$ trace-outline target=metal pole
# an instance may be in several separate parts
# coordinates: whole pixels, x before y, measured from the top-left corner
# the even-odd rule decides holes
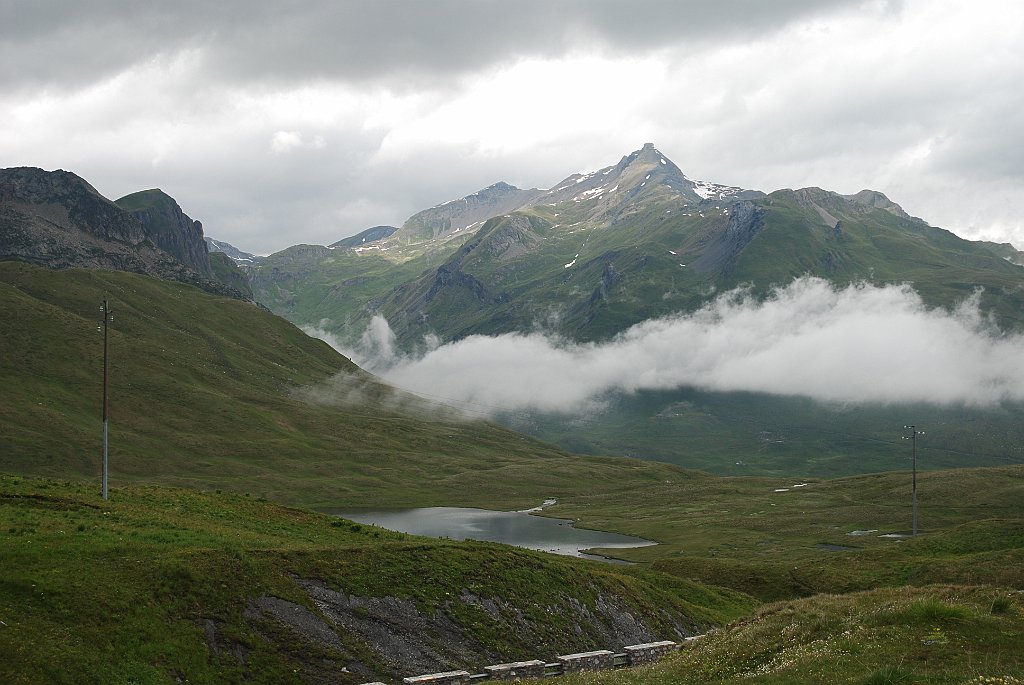
[[[102,500],[108,500],[108,323],[110,316],[107,299],[104,299],[101,308],[103,312],[103,408],[102,413],[103,429],[102,433],[103,439],[102,485]]]
[[[916,490],[916,438],[917,432],[915,428],[912,434],[912,524],[912,535],[916,537],[918,530],[917,497]]]
[[[904,435],[903,439],[910,439],[912,442],[912,535],[916,537],[918,533],[918,513],[916,487],[916,436],[920,434],[924,435],[924,431],[917,431],[916,425],[904,425],[904,429],[911,429],[911,435],[909,438]]]

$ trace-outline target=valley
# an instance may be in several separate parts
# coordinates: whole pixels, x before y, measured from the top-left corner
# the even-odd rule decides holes
[[[548,190],[522,190],[503,183],[417,213],[400,228],[353,247],[295,246],[243,266],[258,300],[311,333],[326,339],[392,384],[402,385],[407,366],[422,374],[409,390],[493,419],[573,452],[652,459],[721,474],[780,475],[828,477],[892,469],[901,462],[900,431],[905,422],[928,423],[936,441],[924,443],[927,468],[1019,463],[1024,397],[1009,389],[998,399],[945,395],[940,383],[905,393],[888,385],[920,386],[918,379],[949,373],[958,353],[951,341],[948,363],[919,368],[912,349],[931,349],[930,337],[965,337],[960,345],[986,345],[1024,331],[1024,253],[1009,245],[964,240],[907,213],[877,190],[844,195],[816,188],[762,192],[691,179],[650,143],[607,168],[569,176]],[[563,383],[598,387],[586,406],[491,402],[502,394],[458,375],[487,377],[482,336],[503,352],[533,344],[540,361],[516,360],[526,374],[549,375],[558,363],[612,367],[615,355],[652,357],[648,365],[605,387],[578,374]],[[732,353],[725,341],[743,334],[769,340],[787,330],[795,337],[819,334],[819,350],[758,348],[756,340]],[[674,351],[627,344],[657,327],[674,328]],[[860,378],[876,372],[878,392],[843,393],[858,364]],[[832,384],[808,382],[793,391],[782,376],[838,376]],[[1014,368],[1013,355],[985,352],[994,367]],[[823,312],[830,288],[838,309],[813,320],[799,312]],[[792,360],[812,353],[825,360],[820,371]],[[787,365],[773,384],[757,381],[779,362]],[[444,353],[445,363],[432,372],[427,363]],[[932,331],[937,316],[953,326]],[[675,374],[681,380],[635,380]],[[475,340],[463,363],[455,359]],[[873,328],[891,331],[883,342]],[[496,373],[493,387],[506,384]],[[816,286],[816,300],[804,295]]]
[[[688,179],[651,145],[598,172],[574,175],[549,191],[521,191],[504,183],[420,214],[396,230],[380,225],[350,244],[296,246],[268,257],[202,255],[202,230],[164,193],[144,190],[111,204],[78,178],[16,169],[0,187],[1,421],[6,448],[0,453],[0,653],[0,679],[13,683],[90,682],[364,682],[663,639],[701,638],[657,666],[585,677],[587,682],[968,682],[983,676],[1023,675],[1024,504],[1019,405],[1003,394],[996,403],[824,402],[808,396],[682,386],[606,394],[580,414],[524,408],[501,412],[478,400],[448,403],[457,379],[419,394],[391,386],[296,325],[358,349],[368,325],[382,316],[393,356],[414,358],[459,342],[528,341],[539,320],[570,361],[606,354],[659,316],[691,323],[723,292],[743,283],[751,299],[746,314],[786,304],[779,287],[808,291],[891,295],[890,286],[908,281],[942,326],[956,318],[940,313],[968,296],[1012,351],[1021,318],[1021,269],[1015,249],[965,241],[908,216],[878,193],[843,196],[813,189],[762,193]],[[620,566],[479,542],[415,537],[326,515],[323,511],[472,506],[501,512],[528,509],[550,500],[540,515],[573,520],[576,527],[636,536],[657,545],[597,551],[635,563]],[[111,302],[111,497],[103,502],[98,488],[100,366],[97,305]],[[909,537],[911,472],[902,427],[908,420],[926,427],[916,473],[921,535]],[[521,363],[508,352],[486,364]],[[878,283],[842,291],[863,277]]]

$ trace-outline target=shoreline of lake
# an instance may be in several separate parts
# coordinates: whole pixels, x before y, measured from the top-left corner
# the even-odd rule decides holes
[[[556,502],[549,499],[540,506],[521,511],[505,512],[482,509],[458,507],[431,507],[407,509],[375,510],[325,509],[328,514],[402,533],[457,540],[469,539],[501,543],[528,549],[613,563],[631,563],[624,560],[586,552],[592,549],[627,549],[654,545],[656,542],[634,536],[574,527],[573,520],[533,515]]]

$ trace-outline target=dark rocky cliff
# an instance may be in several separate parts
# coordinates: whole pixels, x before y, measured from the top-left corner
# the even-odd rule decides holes
[[[0,260],[19,260],[55,269],[74,268],[110,269],[140,273],[163,279],[189,283],[218,294],[248,299],[236,288],[214,279],[199,223],[194,221],[181,236],[174,236],[175,225],[158,226],[153,237],[147,229],[161,222],[163,214],[144,221],[101,195],[87,182],[75,174],[61,170],[51,172],[31,167],[0,169]],[[177,243],[179,252],[193,257],[186,261],[164,248],[160,242],[172,247]],[[205,270],[201,259],[197,257],[199,249],[205,259]],[[192,245],[197,239],[198,247]]]
[[[175,200],[159,189],[153,189],[134,193],[116,200],[115,204],[139,219],[147,236],[159,247],[209,279],[214,277],[209,258],[207,245],[203,235],[202,224],[186,215]]]

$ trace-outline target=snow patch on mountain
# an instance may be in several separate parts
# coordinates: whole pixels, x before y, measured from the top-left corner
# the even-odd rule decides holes
[[[722,185],[704,181],[693,181],[693,189],[695,193],[703,199],[728,199],[744,191],[743,189],[735,187]]]

